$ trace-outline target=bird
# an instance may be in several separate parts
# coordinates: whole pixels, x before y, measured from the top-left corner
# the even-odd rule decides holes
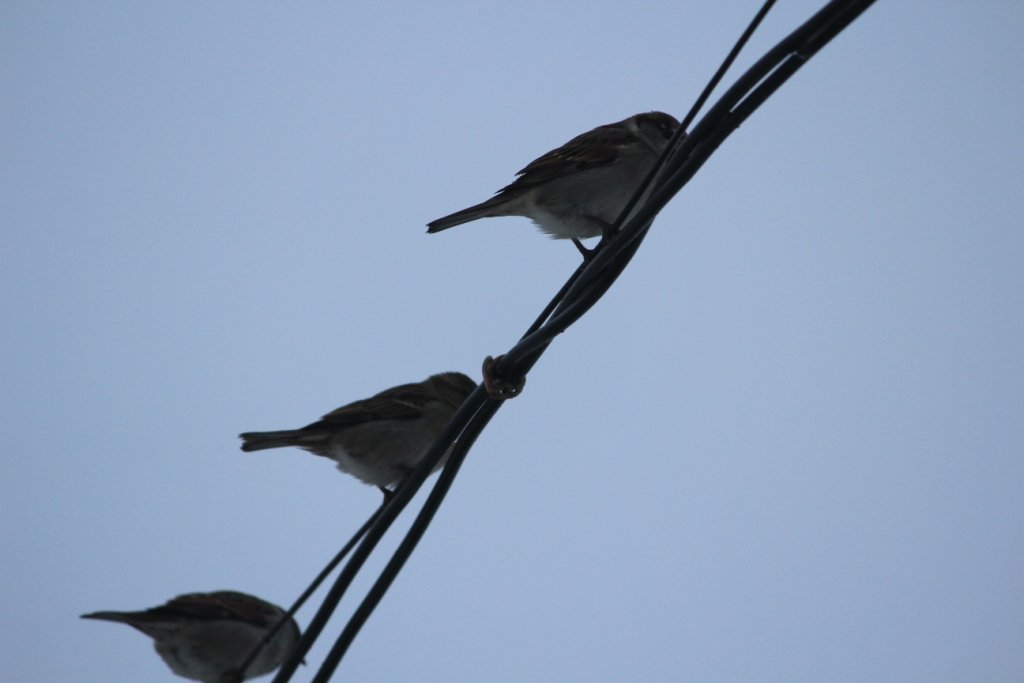
[[[244,671],[239,670],[249,656],[286,612],[280,607],[248,594],[225,590],[205,593],[191,593],[178,596],[160,606],[138,611],[101,611],[81,615],[81,618],[124,623],[152,638],[157,652],[172,671],[179,676],[204,683],[237,683],[269,673],[277,668],[300,639],[300,629],[291,617],[267,643]]]
[[[434,233],[485,217],[520,216],[529,218],[544,232],[554,238],[571,239],[586,257],[590,250],[583,248],[579,239],[609,235],[620,214],[681,124],[669,114],[654,111],[636,114],[616,123],[599,126],[540,156],[518,172],[516,180],[500,190],[490,199],[430,222],[427,232]]]
[[[319,420],[299,429],[263,432],[240,433],[242,451],[249,451],[294,446],[335,461],[338,469],[382,490],[386,498],[397,487],[425,456],[461,404],[476,387],[476,383],[461,372],[446,372],[433,375],[421,382],[399,385],[380,392],[372,397],[347,404],[329,413]],[[437,467],[442,466],[448,456],[447,452]]]

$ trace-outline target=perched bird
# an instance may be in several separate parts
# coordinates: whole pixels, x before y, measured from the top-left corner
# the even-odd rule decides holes
[[[401,385],[383,391],[367,399],[356,401],[335,410],[316,422],[295,430],[242,433],[242,451],[250,451],[289,446],[295,446],[336,461],[338,468],[368,484],[376,486],[388,493],[387,486],[399,484],[422,459],[441,433],[456,410],[475,388],[477,383],[458,371],[432,375],[422,382]]]
[[[267,643],[243,673],[239,669],[257,645],[285,612],[279,607],[250,595],[234,591],[183,594],[161,606],[135,612],[103,611],[80,615],[85,619],[104,620],[128,624],[153,639],[156,651],[176,675],[205,683],[237,683],[269,673],[278,667],[300,638],[300,631],[294,619],[290,619]]]
[[[544,232],[555,238],[572,239],[582,249],[578,239],[607,235],[621,212],[680,125],[676,118],[661,112],[649,112],[635,115],[616,123],[600,126],[574,138],[562,146],[539,157],[517,173],[518,178],[486,201],[428,223],[428,233],[434,233],[485,217],[520,216],[529,218]]]

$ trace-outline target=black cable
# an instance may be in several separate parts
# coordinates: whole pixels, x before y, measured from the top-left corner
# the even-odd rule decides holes
[[[875,0],[834,0],[776,45],[740,77],[685,137],[680,133],[665,153],[665,164],[645,198],[643,189],[638,193],[644,201],[625,221],[622,230],[576,271],[518,343],[493,366],[496,375],[523,378],[554,338],[582,316],[607,291],[631,260],[657,214],[699,170],[719,145],[805,62],[861,14]],[[502,401],[488,397],[482,387],[477,387],[455,414],[442,435],[380,513],[349,560],[296,649],[274,677],[273,683],[287,682],[371,552],[450,447],[454,449],[447,464],[411,528],[333,646],[313,681],[321,683],[329,680],[340,660],[416,545],[438,509],[472,443],[501,406]],[[737,48],[732,49],[727,61],[734,59]],[[768,10],[763,7],[755,22]],[[739,39],[745,42],[750,29]]]
[[[673,154],[681,139],[685,137],[688,127],[722,79],[752,35],[775,3],[776,0],[765,0],[762,6],[741,35],[682,120],[678,129],[668,145],[630,200],[623,209],[614,224],[613,232],[617,232],[640,200],[669,157]]]
[[[451,486],[466,455],[479,434],[497,411],[502,402],[492,400],[476,413],[458,441],[427,500],[400,544],[364,599],[355,611],[320,667],[311,683],[325,683],[329,681],[339,663],[364,624],[379,603],[422,537]]]
[[[352,536],[344,545],[340,551],[333,557],[291,606],[264,635],[260,641],[252,650],[238,670],[244,677],[244,673],[266,645],[286,623],[290,621],[302,606],[332,571],[351,550],[380,514],[387,502],[386,499]]]
[[[411,500],[447,450],[460,434],[470,419],[485,402],[489,400],[483,386],[478,386],[458,409],[446,428],[424,458],[380,509],[377,517],[369,527],[295,647],[278,670],[271,683],[284,683],[289,680],[316,640],[356,575],[386,532]]]
[[[633,241],[642,239],[653,218],[697,172],[721,143],[771,94],[816,52],[872,4],[875,0],[833,0],[810,19],[775,46],[742,75],[670,154],[657,185],[651,191],[642,209],[629,218],[619,234],[597,253],[581,274],[547,323],[525,338],[504,356],[494,369],[496,375],[521,376],[532,363],[532,354],[543,348],[591,307],[625,266],[637,246]],[[606,281],[599,288],[594,285],[601,280]]]

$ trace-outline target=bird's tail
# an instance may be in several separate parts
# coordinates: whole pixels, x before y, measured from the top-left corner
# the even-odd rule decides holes
[[[507,202],[509,198],[499,194],[486,201],[435,220],[427,224],[427,233],[434,233],[485,217],[491,217],[510,214],[503,213],[500,209],[501,205]]]
[[[239,435],[243,442],[240,449],[247,452],[252,451],[298,445],[297,444],[301,430],[284,430],[280,431],[256,432],[244,433]]]
[[[90,613],[81,615],[80,618],[87,619],[103,620],[122,623],[132,623],[132,614],[130,613],[114,611],[100,611],[98,612]]]

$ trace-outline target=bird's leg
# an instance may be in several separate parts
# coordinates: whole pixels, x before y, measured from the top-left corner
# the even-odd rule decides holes
[[[583,245],[581,241],[577,238],[572,238],[572,242],[580,252],[582,256],[584,261],[587,262],[592,258],[596,251],[596,249],[589,249]]]
[[[502,359],[503,355],[495,357],[489,356],[485,358],[482,368],[483,379],[485,388],[490,397],[498,400],[502,400],[517,397],[525,386],[526,378],[522,377],[512,381],[493,376],[493,366]]]
[[[602,219],[592,216],[585,216],[588,221],[600,229],[601,237],[601,241],[592,250],[585,247],[578,238],[572,238],[572,242],[580,252],[585,262],[589,262],[596,254],[606,242],[610,240],[616,233],[613,225]]]
[[[601,219],[592,217],[591,220],[600,226],[602,238],[595,250],[597,249],[607,241],[611,240],[617,232],[614,225]]]
[[[414,468],[400,465],[396,468],[400,471],[400,478],[393,484],[391,488],[381,485],[377,487],[383,495],[382,507],[387,505],[398,491],[405,483],[413,472]]]

